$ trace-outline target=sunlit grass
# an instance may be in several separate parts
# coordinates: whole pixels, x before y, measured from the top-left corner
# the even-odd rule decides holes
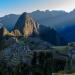
[[[53,46],[52,48],[58,51],[65,52],[67,52],[68,51],[70,47],[68,46]]]

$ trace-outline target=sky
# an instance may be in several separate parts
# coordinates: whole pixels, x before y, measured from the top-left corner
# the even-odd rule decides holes
[[[31,12],[37,10],[64,10],[68,12],[72,11],[75,7],[75,0],[0,0],[0,16],[6,15],[9,14],[14,14],[12,13],[17,14],[21,14],[23,12]]]

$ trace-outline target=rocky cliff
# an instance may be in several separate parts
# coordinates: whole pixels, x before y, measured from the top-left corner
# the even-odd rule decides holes
[[[32,36],[33,34],[37,35],[38,33],[38,25],[28,14],[24,12],[19,18],[14,28],[14,33],[16,36],[18,33],[18,36],[21,35],[28,37],[28,36]],[[16,33],[17,31],[17,34]]]

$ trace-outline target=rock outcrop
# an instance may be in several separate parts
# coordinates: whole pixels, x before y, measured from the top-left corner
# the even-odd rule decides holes
[[[0,30],[0,36],[4,36],[8,34],[9,33],[7,29],[5,27],[1,27]]]
[[[24,12],[19,18],[14,28],[14,35],[15,35],[19,34],[17,35],[20,36],[22,35],[28,37],[29,36],[33,36],[34,34],[37,35],[38,33],[38,25],[28,14]],[[17,30],[17,34],[16,33]]]

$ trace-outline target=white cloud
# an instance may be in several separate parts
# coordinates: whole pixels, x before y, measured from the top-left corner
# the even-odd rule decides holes
[[[56,2],[50,3],[49,3],[47,8],[54,9],[58,9],[56,10],[60,9],[58,10],[64,10],[68,12],[73,10],[75,7],[75,0],[61,0]]]
[[[5,14],[0,12],[0,17],[4,16]]]

